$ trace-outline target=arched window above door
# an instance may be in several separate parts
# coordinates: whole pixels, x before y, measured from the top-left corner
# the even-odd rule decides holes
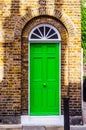
[[[43,41],[47,41],[45,40],[49,41],[53,40],[54,41],[61,41],[61,38],[59,32],[54,26],[47,24],[41,24],[32,29],[32,30],[30,34],[29,39],[31,41],[41,41],[39,40]]]

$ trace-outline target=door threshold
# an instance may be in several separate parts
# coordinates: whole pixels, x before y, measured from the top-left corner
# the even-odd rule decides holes
[[[57,116],[34,116],[24,115],[22,116],[21,117],[21,124],[27,126],[64,126],[64,116],[63,115]]]

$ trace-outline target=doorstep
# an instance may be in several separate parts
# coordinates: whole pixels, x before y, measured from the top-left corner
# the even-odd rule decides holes
[[[30,116],[26,115],[24,116],[25,115],[21,116],[21,124],[25,126],[64,126],[64,116],[63,115],[57,116]]]

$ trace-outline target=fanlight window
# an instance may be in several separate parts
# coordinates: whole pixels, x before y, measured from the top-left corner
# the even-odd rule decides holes
[[[57,29],[51,25],[46,24],[42,24],[37,26],[33,29],[32,30],[30,34],[29,40],[38,40],[36,41],[41,40],[49,40],[49,42],[52,38],[52,40],[56,40],[60,41],[61,39],[60,35]]]

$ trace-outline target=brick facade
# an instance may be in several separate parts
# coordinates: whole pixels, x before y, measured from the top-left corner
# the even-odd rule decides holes
[[[4,122],[2,118],[2,116],[11,116],[11,118],[17,116],[26,115],[28,114],[28,94],[29,96],[28,90],[29,86],[28,85],[28,68],[29,64],[28,57],[28,46],[29,44],[28,37],[32,28],[41,23],[47,23],[51,24],[56,27],[59,31],[61,36],[62,41],[61,42],[61,85],[62,107],[62,114],[63,112],[63,97],[70,97],[70,118],[72,123],[76,116],[77,117],[78,117],[80,121],[82,116],[81,99],[81,18],[80,1],[78,0],[58,0],[24,0],[26,1],[20,0],[5,0],[0,2],[1,9],[0,10],[0,108],[1,122]]]

